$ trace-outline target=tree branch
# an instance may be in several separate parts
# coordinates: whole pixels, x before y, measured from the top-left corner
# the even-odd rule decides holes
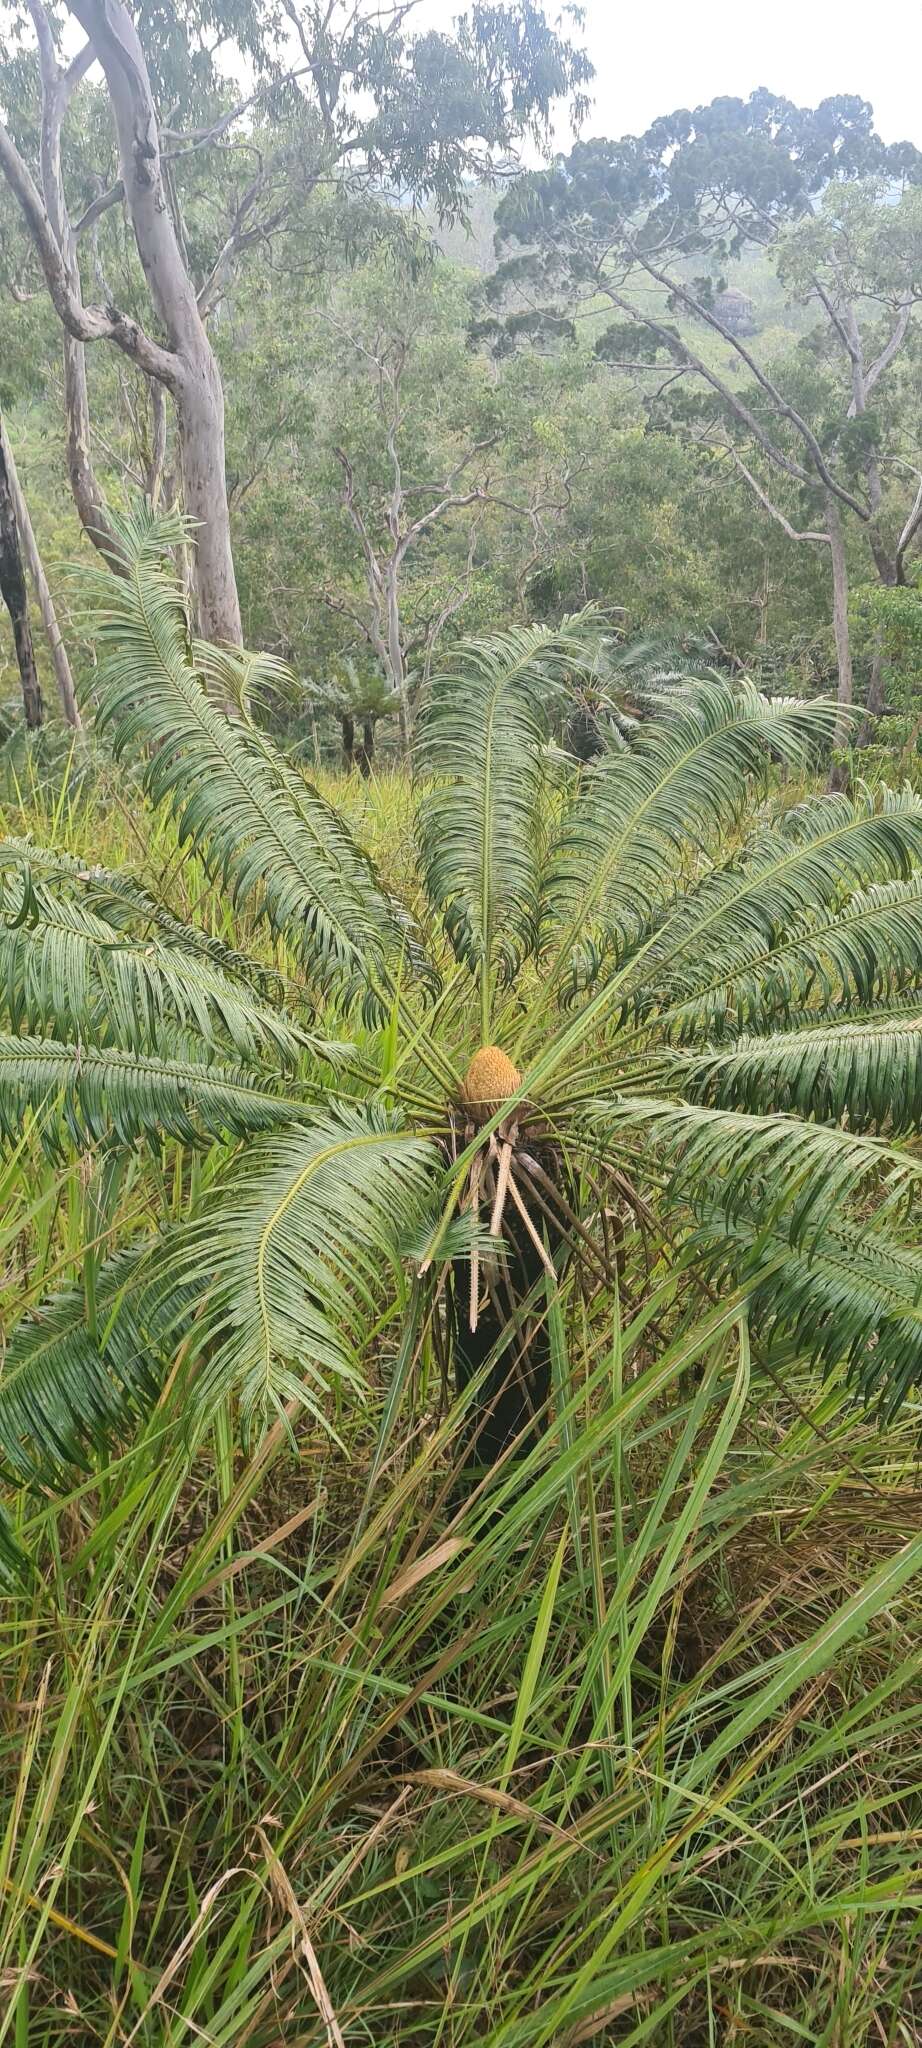
[[[73,226],[74,239],[79,239],[85,231],[95,224],[107,211],[124,200],[125,194],[123,181],[119,178],[114,185],[94,199],[84,213]]]
[[[174,355],[151,340],[133,319],[114,308],[84,307],[73,292],[61,248],[54,234],[45,205],[32,176],[4,125],[0,122],[0,166],[18,202],[41,263],[52,301],[66,331],[81,341],[111,340],[144,370],[174,388],[179,366]]]
[[[744,344],[716,315],[677,280],[661,270],[636,246],[623,227],[623,240],[633,259],[658,283],[721,336],[746,365],[755,380],[771,400],[779,416],[789,421],[804,443],[816,474],[839,501],[867,522],[870,510],[831,475],[818,441],[808,423],[784,397]],[[694,354],[682,337],[674,335],[620,297],[619,302],[636,320],[661,334],[673,351],[680,350],[745,423],[776,466],[784,468],[799,481],[813,481],[800,465],[789,462],[769,439],[756,418],[730,388]]]
[[[905,584],[904,558],[913,539],[922,525],[922,475],[920,475],[917,491],[912,508],[899,538],[895,555],[896,582],[900,585]]]
[[[869,393],[889,366],[902,344],[909,326],[913,309],[913,301],[909,300],[901,305],[897,320],[891,335],[884,348],[868,369],[865,376],[865,394]]]
[[[818,531],[797,531],[781,511],[770,499],[757,480],[742,461],[735,449],[728,444],[722,444],[726,453],[730,455],[736,467],[761,505],[782,528],[789,538],[796,541],[831,544],[831,538],[828,532]]]

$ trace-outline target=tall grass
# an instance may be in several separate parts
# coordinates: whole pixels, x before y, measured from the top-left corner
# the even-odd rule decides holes
[[[380,1332],[366,1407],[339,1418],[341,1446],[293,1421],[244,1456],[229,1413],[204,1437],[181,1427],[168,1392],[143,1434],[62,1501],[21,1500],[21,1533],[41,1565],[36,1582],[5,1599],[0,1645],[0,2042],[169,2048],[398,2043],[427,2048],[576,2048],[576,2043],[809,2043],[835,2048],[922,2040],[922,1526],[917,1411],[884,1435],[795,1364],[771,1379],[737,1300],[678,1312],[655,1274],[649,1298],[584,1302],[572,1280],[548,1300],[557,1401],[545,1442],[477,1483],[462,1471],[461,1415],[446,1405],[430,1336],[404,1371],[399,1308]],[[87,1161],[61,1179],[24,1149],[4,1172],[4,1315],[56,1278],[81,1275],[96,1171]],[[6,829],[34,829],[106,862],[133,861],[214,930],[220,913],[202,871],[138,805],[48,800],[35,789]],[[115,1234],[132,1203],[162,1208],[188,1199],[191,1161],[171,1145],[158,1174],[128,1175],[102,1227]],[[399,875],[406,807],[400,784],[350,794]]]

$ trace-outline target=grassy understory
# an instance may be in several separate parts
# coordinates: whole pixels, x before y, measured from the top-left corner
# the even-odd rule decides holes
[[[183,1438],[165,1401],[143,1434],[60,1503],[23,1498],[22,1528],[41,1563],[39,1582],[5,1600],[0,1657],[0,2043],[309,2048],[390,2042],[429,2048],[575,2048],[581,2041],[709,2048],[713,2043],[912,2044],[922,2038],[922,1506],[917,1403],[885,1434],[800,1366],[772,1379],[735,1303],[683,1302],[655,1266],[641,1296],[627,1246],[623,1292],[585,1304],[572,1282],[548,1302],[558,1397],[553,1430],[524,1465],[500,1467],[479,1487],[458,1475],[460,1417],[446,1409],[434,1346],[424,1336],[393,1423],[386,1400],[399,1372],[399,1303],[378,1333],[366,1406],[337,1414],[338,1443],[297,1423],[244,1450],[228,1414],[203,1438]],[[25,1148],[3,1169],[3,1323],[50,1285],[78,1280],[99,1190],[89,1158],[62,1177]],[[204,925],[221,915],[200,866],[137,801],[99,790],[73,805],[31,793],[3,822],[96,859],[140,867]],[[102,1229],[116,1236],[130,1215],[178,1210],[212,1163],[168,1144],[158,1170],[129,1171]],[[350,788],[347,799],[395,887],[405,885],[408,802],[397,780]]]

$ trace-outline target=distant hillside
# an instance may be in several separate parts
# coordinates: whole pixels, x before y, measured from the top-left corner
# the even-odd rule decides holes
[[[777,348],[786,332],[798,337],[814,323],[810,308],[789,305],[766,252],[751,248],[739,262],[728,265],[724,274],[727,285],[740,289],[752,303],[755,333],[746,339],[754,354]],[[497,267],[494,242],[496,213],[502,190],[481,186],[471,190],[468,225],[440,225],[430,213],[429,224],[435,242],[450,262],[486,277]],[[704,324],[689,320],[686,330],[698,353],[714,367],[738,368],[738,360]],[[665,295],[652,286],[644,288],[644,304],[672,319]],[[692,258],[679,273],[687,278],[693,277],[701,266]],[[600,303],[599,328],[612,318],[609,310]],[[686,323],[680,319],[678,324],[684,332]]]

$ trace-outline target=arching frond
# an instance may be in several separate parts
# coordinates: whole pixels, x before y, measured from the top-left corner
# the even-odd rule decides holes
[[[607,952],[621,955],[640,938],[656,908],[673,899],[692,860],[716,847],[751,794],[753,782],[764,779],[773,758],[801,760],[808,741],[828,729],[828,706],[764,698],[749,682],[736,692],[714,680],[700,679],[692,696],[676,702],[669,718],[640,732],[630,756],[618,753],[588,767],[551,856],[546,892],[547,913],[554,926],[548,937],[552,979],[586,986],[594,979]]]
[[[761,1020],[803,1007],[814,987],[821,1000],[837,992],[862,1004],[898,986],[922,967],[921,891],[912,866],[922,858],[922,799],[912,791],[817,797],[789,813],[779,826],[764,832],[687,896],[666,919],[646,958],[638,966],[636,993],[666,1009],[676,1032],[713,1032],[724,1025],[757,1028]]]
[[[138,939],[110,924],[86,904],[57,895],[28,869],[21,869],[0,900],[0,1008],[15,1033],[49,1032],[54,1036],[155,1051],[167,1046],[178,1028],[198,1035],[204,1047],[223,1049],[224,1057],[251,1059],[259,1055],[294,1068],[306,1046],[317,1042],[206,955],[155,934]]]
[[[174,916],[135,875],[125,870],[113,870],[25,838],[10,837],[0,840],[0,880],[7,872],[25,876],[29,888],[45,880],[57,895],[68,894],[104,919],[107,924],[140,938],[155,936],[194,957],[204,959],[264,997],[282,995],[280,978],[272,967],[239,951],[218,938]]]
[[[451,667],[435,676],[419,718],[414,753],[416,775],[426,784],[418,813],[422,861],[430,898],[441,909],[456,956],[482,977],[484,1038],[488,1037],[489,983],[495,971],[507,977],[537,942],[541,861],[541,809],[549,691],[567,676],[591,667],[599,631],[591,615],[582,615],[555,632],[539,626],[511,629],[488,640],[469,641],[454,652]]]
[[[693,1213],[722,1214],[728,1227],[747,1223],[751,1239],[783,1217],[790,1241],[811,1249],[832,1221],[862,1196],[878,1219],[916,1204],[922,1194],[922,1165],[877,1139],[780,1115],[759,1116],[655,1098],[624,1098],[594,1105],[591,1122],[611,1138],[629,1129],[647,1138],[652,1158],[667,1185],[667,1198],[687,1205]]]
[[[298,1099],[271,1092],[249,1072],[180,1060],[170,1060],[117,1048],[66,1044],[52,1040],[0,1034],[0,1141],[10,1145],[20,1136],[26,1115],[33,1114],[43,1149],[55,1159],[70,1145],[79,1148],[111,1138],[126,1145],[140,1136],[169,1136],[194,1145],[210,1138],[233,1138],[280,1127],[310,1113]]]
[[[922,998],[917,998],[916,1012],[881,1020],[831,1025],[828,1021],[759,1038],[744,1038],[729,1048],[673,1054],[669,1065],[683,1094],[712,1106],[765,1113],[774,1111],[832,1123],[847,1118],[850,1130],[889,1129],[895,1133],[908,1132],[922,1124]]]
[[[154,802],[169,804],[184,839],[192,840],[212,870],[223,875],[236,903],[247,901],[297,948],[309,972],[320,982],[366,987],[389,953],[398,954],[404,943],[400,925],[370,866],[339,814],[254,730],[227,717],[209,697],[198,670],[181,593],[173,576],[161,566],[165,530],[155,520],[148,531],[139,529],[139,514],[131,530],[121,529],[119,578],[96,572],[92,580],[96,596],[93,627],[101,663],[94,683],[98,726],[108,732],[117,756],[146,747],[142,783]],[[212,669],[220,667],[220,650],[213,650]]]
[[[260,1419],[291,1397],[301,1399],[325,1421],[318,1402],[333,1380],[360,1381],[362,1349],[371,1325],[396,1283],[396,1266],[402,1248],[419,1235],[421,1217],[430,1203],[440,1163],[435,1149],[379,1111],[354,1112],[338,1107],[314,1119],[309,1128],[287,1132],[248,1149],[245,1166],[223,1182],[186,1236],[177,1271],[181,1280],[200,1272],[208,1275],[208,1296],[198,1329],[200,1398],[207,1401],[233,1387],[239,1394],[245,1419]]]
[[[84,1467],[148,1414],[159,1393],[165,1363],[173,1354],[200,1288],[178,1285],[164,1258],[164,1242],[152,1239],[115,1255],[97,1274],[95,1328],[88,1326],[86,1294],[79,1287],[60,1292],[21,1320],[9,1337],[0,1374],[0,1464],[20,1482],[58,1486],[74,1466]]]
[[[701,1234],[701,1249],[717,1278],[723,1273],[737,1284],[749,1274],[752,1278],[751,1326],[760,1343],[775,1349],[779,1344],[809,1357],[829,1373],[843,1366],[859,1398],[878,1407],[882,1421],[891,1420],[914,1387],[922,1384],[922,1252],[843,1218],[828,1226],[808,1255],[783,1232],[768,1233],[754,1247],[750,1231],[729,1229],[724,1219],[715,1216]]]
[[[907,880],[877,883],[837,900],[829,911],[801,915],[773,947],[736,955],[737,964],[726,973],[727,955],[716,954],[719,965],[706,987],[669,1011],[669,1034],[685,1037],[706,1031],[717,1038],[742,1029],[760,1030],[775,1020],[795,1022],[806,1010],[859,1013],[911,994],[922,976],[922,875]]]

